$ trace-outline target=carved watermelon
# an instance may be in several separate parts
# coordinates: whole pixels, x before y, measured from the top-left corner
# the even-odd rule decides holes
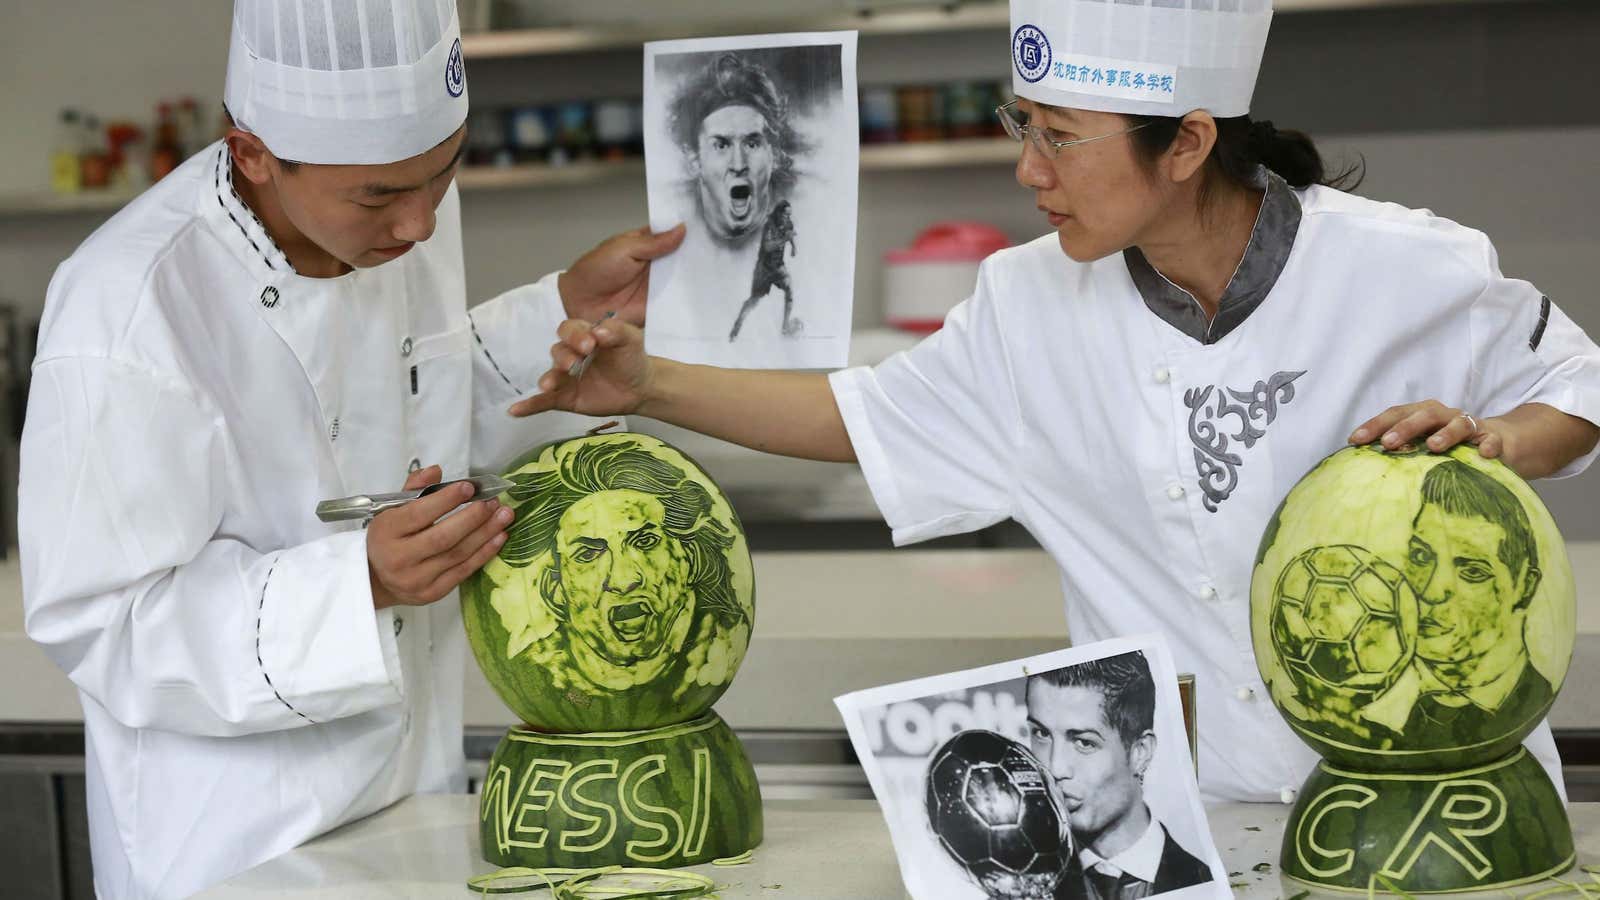
[[[1497,890],[1543,881],[1569,869],[1575,861],[1574,845],[1564,805],[1545,772],[1525,749],[1519,748],[1495,763],[1455,772],[1405,774],[1356,772],[1321,763],[1302,787],[1288,821],[1280,855],[1280,868],[1289,879],[1348,892],[1405,895]]]
[[[702,716],[727,688],[746,652],[754,620],[753,567],[739,519],[711,477],[689,457],[657,438],[633,432],[586,436],[547,444],[522,456],[504,474],[517,485],[501,497],[517,514],[498,556],[460,586],[463,617],[470,644],[482,671],[502,699],[531,729],[548,732],[634,731],[685,722]]]
[[[1509,754],[1545,715],[1567,671],[1574,643],[1574,589],[1562,537],[1536,493],[1507,467],[1464,447],[1447,454],[1383,451],[1375,446],[1342,449],[1316,466],[1287,494],[1261,540],[1252,582],[1252,629],[1257,665],[1281,713],[1298,734],[1331,762],[1372,770],[1432,770],[1485,762]]]
[[[485,860],[501,866],[585,868],[614,865],[664,867],[695,865],[753,850],[763,840],[762,804],[755,773],[737,737],[714,712],[689,722],[646,731],[557,736],[513,727],[499,744],[490,761],[480,799],[480,838]]]
[[[1563,803],[1552,782],[1519,743],[1545,715],[1566,674],[1574,643],[1574,590],[1563,542],[1543,503],[1514,472],[1464,446],[1443,455],[1367,447],[1341,449],[1321,462],[1288,493],[1261,538],[1251,588],[1252,632],[1256,661],[1274,702],[1292,728],[1325,758],[1304,784],[1286,825],[1280,862],[1286,877],[1321,888],[1407,895],[1502,888],[1543,880],[1573,864],[1573,842]]]

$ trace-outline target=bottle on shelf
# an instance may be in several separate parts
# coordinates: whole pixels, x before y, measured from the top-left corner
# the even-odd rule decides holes
[[[107,123],[106,130],[108,149],[107,161],[111,186],[127,189],[143,187],[148,178],[143,171],[135,173],[136,160],[142,158],[143,129],[134,123],[124,120]]]
[[[899,88],[897,92],[898,131],[900,140],[907,142],[937,141],[945,138],[944,94],[942,87],[931,85],[906,85]]]
[[[474,109],[469,114],[464,163],[470,166],[488,166],[510,163],[509,152],[502,154],[507,144],[506,118],[493,109]]]
[[[179,142],[178,126],[172,105],[166,101],[157,105],[157,122],[155,128],[155,136],[151,150],[150,177],[152,181],[158,181],[178,166],[184,157],[182,148]]]
[[[976,82],[954,82],[945,84],[943,106],[946,122],[946,136],[951,139],[964,139],[984,136],[988,131],[988,120],[994,118],[988,103],[989,92],[986,85]]]
[[[586,101],[568,101],[556,105],[555,147],[550,162],[557,165],[575,160],[592,158],[594,151],[594,136],[592,105]]]
[[[895,88],[887,86],[870,86],[861,88],[858,105],[860,124],[860,139],[862,143],[888,143],[898,140],[898,111]]]
[[[595,144],[601,158],[610,161],[620,160],[632,154],[635,143],[642,143],[642,133],[635,131],[636,125],[642,130],[642,116],[635,116],[635,108],[641,105],[636,101],[609,99],[595,102],[593,109],[593,132]]]
[[[57,128],[50,156],[52,190],[60,194],[76,194],[81,188],[81,157],[84,139],[79,113],[75,109],[64,108],[59,112]]]
[[[110,159],[106,139],[98,118],[92,115],[84,116],[84,143],[80,156],[80,182],[82,187],[88,189],[103,189],[109,185],[111,173]]]
[[[514,161],[518,163],[548,163],[548,156],[553,139],[552,117],[541,107],[531,105],[514,108],[507,114],[508,139]]]
[[[184,96],[179,99],[176,110],[177,138],[180,151],[180,159],[186,159],[200,150],[209,142],[204,134],[197,100],[192,96]]]

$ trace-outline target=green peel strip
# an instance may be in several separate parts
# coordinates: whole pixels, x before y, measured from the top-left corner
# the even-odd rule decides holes
[[[615,865],[590,869],[509,867],[468,879],[468,887],[485,895],[550,890],[551,900],[687,900],[709,896],[717,887],[712,879],[694,872],[647,868],[628,868]]]
[[[717,866],[739,866],[748,864],[753,861],[753,851],[747,850],[742,853],[728,857],[713,859],[710,865]]]

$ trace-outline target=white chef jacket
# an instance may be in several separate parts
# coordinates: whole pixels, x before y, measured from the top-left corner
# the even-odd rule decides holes
[[[190,160],[111,219],[60,266],[48,290],[21,450],[20,525],[26,628],[79,687],[86,729],[86,781],[95,883],[102,900],[183,897],[414,792],[463,791],[462,700],[465,642],[457,599],[374,612],[361,525],[319,523],[313,512],[319,499],[401,488],[409,470],[438,462],[449,479],[492,464],[538,440],[582,430],[588,420],[563,414],[516,421],[503,410],[546,366],[544,349],[564,315],[553,276],[469,310],[465,302],[458,194],[445,195],[433,238],[391,263],[324,280],[297,275],[232,188],[227,150],[220,142]]]
[[[862,469],[898,545],[982,528],[1012,517],[1027,528],[1060,565],[1070,633],[1076,644],[1149,630],[1166,634],[1180,670],[1196,673],[1200,778],[1207,798],[1289,801],[1318,758],[1283,723],[1259,678],[1250,637],[1249,586],[1258,539],[1280,499],[1316,462],[1343,445],[1355,426],[1393,404],[1435,398],[1484,418],[1534,400],[1600,423],[1600,348],[1530,284],[1503,276],[1485,235],[1431,214],[1319,187],[1295,192],[1273,175],[1247,252],[1209,325],[1193,299],[1159,275],[1136,250],[1081,264],[1065,256],[1054,234],[993,255],[982,265],[974,294],[951,313],[942,331],[876,367],[836,371],[831,383]],[[1547,724],[1528,743],[1560,785],[1559,764]],[[1558,474],[1581,472],[1592,453]],[[1019,598],[996,596],[997,611]]]

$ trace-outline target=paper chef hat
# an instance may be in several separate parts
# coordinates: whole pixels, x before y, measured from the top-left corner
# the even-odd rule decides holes
[[[1017,96],[1049,105],[1109,112],[1179,117],[1199,108],[1221,119],[1248,113],[1272,14],[1272,0],[1010,0],[1013,89]]]
[[[437,146],[464,123],[469,105],[454,0],[235,0],[224,101],[238,126],[259,136],[276,157],[300,162],[328,164],[385,164],[408,158]]]

